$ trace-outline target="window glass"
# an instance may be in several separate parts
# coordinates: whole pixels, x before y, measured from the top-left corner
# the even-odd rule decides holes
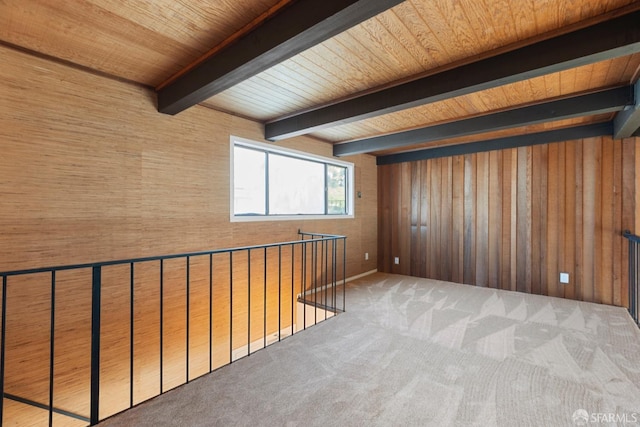
[[[269,158],[269,215],[289,215],[312,214],[321,215],[325,214],[324,173],[324,164],[270,153]]]
[[[353,217],[353,211],[353,164],[271,145],[236,139],[232,136],[231,141],[233,171],[231,187],[231,221],[244,221],[278,219],[286,219],[294,217],[307,218],[315,218],[331,215],[338,217]]]
[[[234,174],[233,178],[234,188],[234,211],[236,215],[266,215],[266,210],[265,178],[266,156],[265,152],[246,148],[237,145],[234,149]]]
[[[327,214],[346,214],[347,210],[347,189],[347,168],[345,167],[332,165],[327,165]]]

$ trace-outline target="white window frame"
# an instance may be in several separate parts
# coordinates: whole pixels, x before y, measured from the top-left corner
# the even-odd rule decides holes
[[[230,138],[230,222],[280,221],[332,219],[347,219],[354,218],[354,197],[355,193],[354,170],[354,164],[331,158],[321,156],[300,151],[254,141],[232,135]],[[309,160],[337,166],[345,167],[347,172],[346,204],[347,214],[320,214],[278,215],[235,215],[234,199],[234,148],[236,145],[288,156],[305,160]]]

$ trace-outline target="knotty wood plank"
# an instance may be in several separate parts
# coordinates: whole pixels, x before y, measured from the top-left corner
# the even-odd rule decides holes
[[[420,179],[422,162],[417,162],[409,165],[411,169],[411,243],[410,266],[410,274],[413,276],[420,276],[420,251],[423,244],[421,238],[421,225],[420,220],[421,214],[420,210],[421,204],[421,191],[422,187]]]
[[[541,273],[545,258],[542,255],[542,249],[541,249],[543,238],[542,230],[545,223],[546,212],[543,218],[542,211],[543,200],[542,193],[543,189],[543,176],[546,183],[547,170],[543,165],[544,159],[542,158],[543,154],[542,150],[548,146],[532,146],[532,199],[531,203],[532,207],[532,220],[531,224],[532,234],[532,240],[531,244],[532,250],[532,258],[535,264],[532,269],[532,293],[537,294],[542,293],[542,286]],[[546,193],[545,191],[544,200],[546,200]],[[546,284],[546,275],[544,281]]]
[[[623,190],[623,161],[622,157],[623,147],[623,141],[612,141],[613,149],[613,195],[612,200],[613,206],[612,239],[613,250],[612,293],[612,304],[618,306],[622,306],[622,271],[627,269],[627,259],[623,255],[623,247],[628,245],[621,237],[622,232],[623,212],[622,198]]]
[[[440,216],[441,194],[441,158],[431,162],[430,177],[430,186],[428,187],[431,210],[430,208],[429,228],[430,233],[429,251],[428,256],[430,273],[429,278],[438,279],[440,274],[441,252],[441,239],[440,234],[441,220]]]
[[[638,178],[638,170],[636,166],[636,143],[635,138],[627,138],[622,141],[622,150],[623,154],[622,163],[623,174],[622,191],[622,229],[625,230],[635,231],[636,211],[636,182]],[[629,273],[628,268],[623,268],[621,278],[621,305],[629,308],[629,298],[628,294],[629,286]],[[627,241],[622,243],[622,256],[625,267],[628,262],[629,250]]]
[[[558,257],[560,240],[558,234],[560,232],[559,213],[560,206],[563,202],[559,197],[559,178],[561,165],[559,163],[559,144],[550,144],[548,150],[548,181],[547,198],[548,202],[547,209],[547,218],[548,224],[546,237],[547,273],[546,280],[548,288],[548,294],[551,296],[559,296],[558,267]]]
[[[564,192],[564,218],[563,257],[562,269],[570,274],[570,283],[564,285],[564,298],[575,299],[576,295],[576,217],[577,213],[576,204],[576,165],[577,161],[576,152],[577,141],[565,142],[565,152],[564,181],[565,185]]]
[[[489,161],[490,157],[488,152],[477,153],[476,186],[476,277],[475,282],[477,286],[487,286],[489,281],[489,273],[488,268],[490,260],[489,249],[489,172],[490,166]]]
[[[613,268],[614,254],[614,216],[615,208],[614,203],[615,199],[614,194],[616,183],[614,180],[614,141],[610,138],[602,138],[602,171],[600,183],[602,187],[601,198],[601,255],[600,266],[601,264],[600,277],[595,278],[599,281],[598,286],[601,290],[602,302],[606,304],[613,304],[613,296],[614,274]]]
[[[452,179],[453,183],[452,198],[452,260],[452,281],[460,283],[464,281],[463,275],[464,267],[464,223],[465,217],[464,213],[465,193],[464,186],[465,160],[464,156],[454,156],[452,160]]]
[[[603,266],[603,237],[604,231],[602,226],[603,222],[603,208],[602,204],[603,198],[603,184],[602,180],[603,166],[603,138],[598,138],[595,142],[594,152],[595,158],[595,177],[594,212],[595,219],[594,242],[595,249],[594,252],[594,274],[593,283],[594,301],[598,303],[603,303],[603,286],[601,281]]]
[[[452,276],[451,270],[452,262],[452,189],[453,183],[452,158],[450,157],[445,159],[441,159],[441,184],[442,190],[440,208],[440,219],[441,224],[440,231],[440,245],[441,249],[440,264],[440,280],[450,281]]]
[[[517,162],[517,223],[516,258],[517,262],[516,281],[516,289],[521,292],[527,292],[528,287],[527,267],[530,263],[529,259],[530,253],[528,249],[529,245],[528,239],[530,226],[527,209],[529,201],[529,159],[527,147],[521,147],[517,149],[518,155]]]
[[[557,234],[557,290],[557,296],[563,297],[565,293],[566,284],[559,284],[559,271],[566,272],[568,268],[565,264],[565,255],[566,211],[567,203],[565,195],[566,161],[566,149],[567,143],[558,144],[558,176],[557,192],[558,196],[557,219],[558,223]]]
[[[464,177],[464,260],[463,283],[468,284],[475,284],[476,276],[475,265],[476,267],[476,237],[475,233],[476,211],[476,155],[464,155],[465,164]]]
[[[378,245],[378,265],[381,270],[387,272],[391,271],[391,238],[392,222],[390,200],[390,196],[392,192],[392,185],[395,181],[392,181],[391,172],[393,168],[389,166],[378,168],[378,232],[379,236]]]
[[[582,262],[584,274],[583,279],[582,294],[584,301],[595,301],[594,279],[595,265],[596,260],[594,247],[596,230],[596,201],[597,181],[596,176],[599,172],[597,164],[596,146],[598,143],[598,138],[591,138],[583,140],[583,226],[582,234],[583,236],[583,262]]]
[[[500,263],[502,220],[502,151],[494,151],[489,153],[490,158],[489,181],[489,282],[489,286],[499,289],[500,281]]]
[[[410,220],[411,198],[411,172],[409,163],[401,164],[401,179],[400,210],[399,214],[400,224],[400,228],[398,237],[399,250],[398,254],[400,258],[399,270],[400,274],[409,274],[410,270],[410,240],[411,227]]]
[[[420,254],[420,267],[421,277],[428,277],[429,265],[428,259],[429,253],[429,236],[431,231],[431,227],[429,223],[431,205],[429,199],[428,185],[430,177],[429,173],[431,164],[430,162],[425,161],[422,162],[421,175],[421,215],[420,219],[421,229],[421,241],[423,242]]]
[[[584,185],[583,170],[584,166],[583,157],[583,152],[584,140],[577,140],[575,147],[576,168],[575,175],[575,228],[575,259],[574,263],[575,267],[574,279],[573,280],[575,289],[574,298],[582,301],[584,292],[583,289],[584,266],[583,261],[583,219],[583,201]]]
[[[512,217],[511,213],[512,199],[511,195],[512,175],[511,159],[513,154],[513,150],[502,150],[502,161],[500,165],[502,172],[502,179],[500,184],[502,188],[501,192],[502,196],[502,208],[501,219],[502,217],[501,232],[500,283],[500,288],[505,290],[510,289],[511,282],[511,227]]]

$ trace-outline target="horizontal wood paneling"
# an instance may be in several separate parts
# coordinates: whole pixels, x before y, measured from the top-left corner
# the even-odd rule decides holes
[[[383,166],[379,166],[379,270],[464,283],[622,306],[627,306],[627,247],[621,234],[624,229],[634,230],[638,220],[637,195],[638,170],[636,153],[640,145],[640,138],[619,140],[603,137],[568,142]],[[559,272],[570,273],[570,285],[559,284]],[[393,265],[392,259],[400,256],[400,265]],[[424,229],[424,235],[412,232]],[[429,213],[422,215],[424,205]]]
[[[205,105],[234,111],[263,120],[268,120],[347,97],[357,93],[408,79],[467,61],[473,61],[493,50],[506,48],[527,39],[596,17],[631,4],[631,0],[596,1],[590,0],[574,0],[569,8],[563,0],[550,0],[541,4],[535,0],[509,1],[445,0],[407,0],[399,5],[228,90],[205,101]],[[574,70],[555,74],[546,81],[542,78],[527,81],[475,95],[442,102],[379,118],[342,126],[338,132],[331,128],[314,134],[331,141],[343,141],[469,115],[493,109],[553,96],[561,92],[571,93],[616,79],[615,75],[622,71],[605,63],[594,66],[577,76]],[[566,83],[567,78],[578,81],[576,85]]]
[[[355,275],[377,268],[377,187],[375,157],[355,156],[356,188],[363,197],[355,199],[355,219],[229,223],[229,135],[261,140],[261,124],[196,106],[174,118],[156,113],[152,92],[1,47],[0,49],[0,146],[0,271],[148,256],[295,240],[298,229],[347,235],[347,276]],[[5,391],[43,402],[48,402],[50,294],[49,276],[29,279],[9,278]],[[88,272],[60,274],[57,285],[55,390],[56,406],[86,415],[88,406],[88,335],[90,322]],[[126,408],[129,400],[129,322],[130,309],[129,266],[105,269],[104,281],[102,393],[107,399],[101,410],[102,417]],[[160,390],[159,369],[159,265],[151,262],[136,266],[134,278],[134,350],[137,357],[134,368],[134,404],[150,397]],[[168,261],[165,266],[164,391],[181,383],[186,377],[186,267],[183,261]],[[247,256],[239,256],[234,272],[233,348],[264,336],[264,254],[257,250],[251,254],[251,328],[248,332]],[[208,259],[192,258],[190,270],[190,379],[208,370]],[[228,257],[218,256],[214,259],[213,368],[229,362],[230,298]],[[267,255],[267,335],[278,330],[278,253],[271,249]],[[280,329],[290,327],[292,297],[290,252],[283,249]],[[282,145],[331,157],[331,145],[309,138],[298,138]],[[26,406],[11,404],[4,422],[30,425],[20,416],[28,412]],[[296,293],[300,293],[301,271],[294,270]]]

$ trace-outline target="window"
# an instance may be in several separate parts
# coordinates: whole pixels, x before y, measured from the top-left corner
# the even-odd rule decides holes
[[[253,220],[331,217],[340,218],[353,217],[353,164],[265,144],[258,143],[231,137],[231,159],[232,179],[231,185],[232,221],[249,221]]]

